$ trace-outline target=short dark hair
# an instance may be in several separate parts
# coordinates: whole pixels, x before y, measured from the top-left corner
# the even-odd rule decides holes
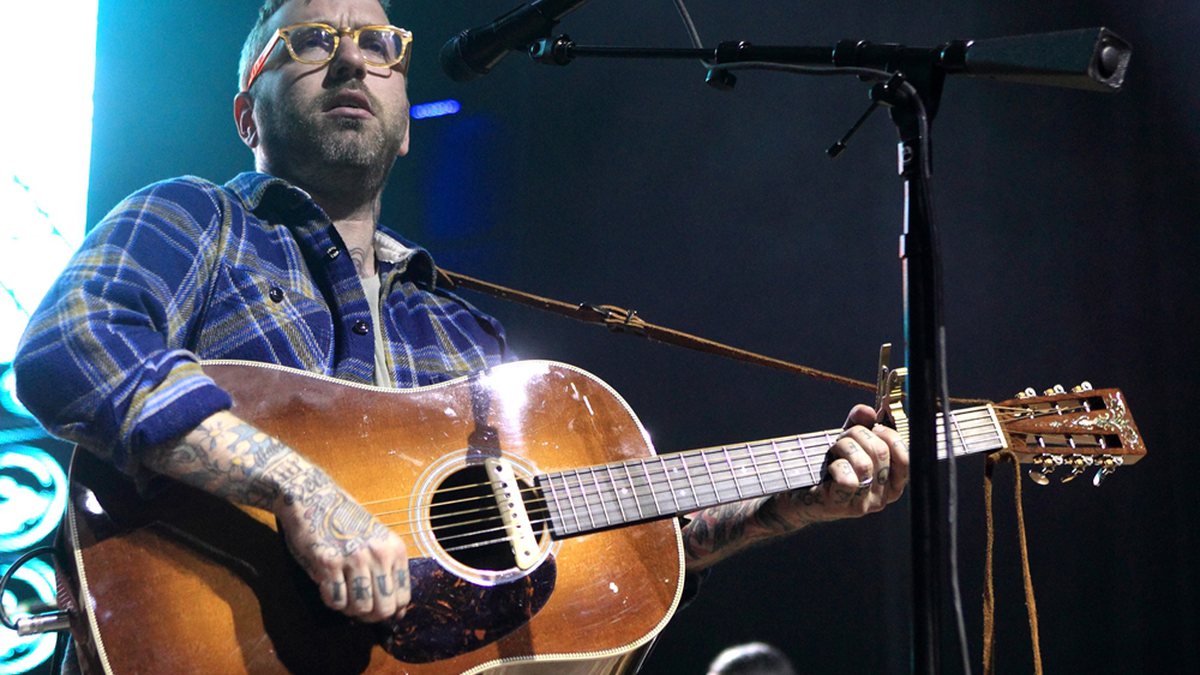
[[[272,16],[284,5],[293,0],[265,0],[259,11],[257,20],[247,36],[242,48],[238,66],[238,78],[237,85],[240,90],[250,69],[253,67],[253,63],[272,35],[266,29],[266,25]],[[385,12],[390,11],[390,0],[378,0]]]

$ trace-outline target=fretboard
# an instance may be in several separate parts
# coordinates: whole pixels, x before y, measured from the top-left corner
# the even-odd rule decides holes
[[[717,505],[807,487],[820,483],[827,451],[843,431],[839,429],[733,445],[699,449],[644,459],[581,468],[539,476],[538,482],[550,514],[553,534],[562,537],[638,522],[674,516]],[[950,417],[950,430],[955,456],[1005,448],[1005,435],[991,405],[954,411]],[[939,458],[946,458],[945,435],[939,414],[938,433]],[[897,428],[907,441],[907,425]]]

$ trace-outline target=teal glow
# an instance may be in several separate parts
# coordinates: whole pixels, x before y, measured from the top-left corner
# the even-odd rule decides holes
[[[5,216],[0,219],[0,363],[10,362],[28,318],[82,240],[86,224],[86,204],[92,128],[98,0],[77,0],[67,5],[51,2],[14,2],[5,4],[5,17],[9,25],[19,27],[5,35],[4,80],[10,102],[0,108],[0,211]],[[32,65],[49,57],[54,64]]]
[[[31,547],[49,535],[58,525],[64,513],[68,495],[67,478],[60,464],[46,452],[32,446],[12,445],[0,450],[0,552],[15,552]]]
[[[0,408],[9,413],[16,416],[32,419],[32,415],[18,399],[16,395],[14,371],[10,368],[0,374]]]
[[[16,571],[2,597],[3,606],[8,616],[13,618],[56,605],[55,578],[53,567],[40,560],[32,560]],[[14,675],[27,672],[40,665],[53,656],[57,638],[55,633],[21,637],[15,632],[0,627],[0,675]],[[0,575],[7,571],[8,565],[0,566]]]

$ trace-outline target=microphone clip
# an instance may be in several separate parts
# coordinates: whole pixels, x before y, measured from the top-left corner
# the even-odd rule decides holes
[[[535,41],[529,46],[529,54],[532,60],[543,65],[549,65],[566,66],[574,60],[573,51],[575,44],[569,35],[562,34],[554,38],[542,38]]]

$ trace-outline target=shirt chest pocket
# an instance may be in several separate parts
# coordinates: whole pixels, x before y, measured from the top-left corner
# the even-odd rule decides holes
[[[203,359],[231,358],[264,361],[320,372],[325,371],[333,351],[333,332],[332,317],[326,304],[310,283],[299,287],[284,275],[276,275],[260,270],[221,265],[215,278],[202,324],[198,330],[197,353]]]

